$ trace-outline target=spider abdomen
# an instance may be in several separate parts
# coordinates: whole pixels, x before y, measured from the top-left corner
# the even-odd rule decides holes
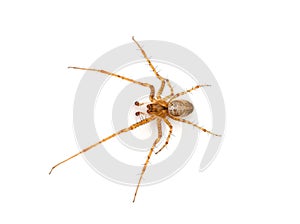
[[[193,104],[186,100],[175,100],[168,103],[168,113],[173,116],[180,117],[184,117],[188,115],[193,112],[194,106],[193,108]]]

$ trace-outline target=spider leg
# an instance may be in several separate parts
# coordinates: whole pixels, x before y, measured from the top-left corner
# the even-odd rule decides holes
[[[172,99],[178,98],[178,97],[186,94],[190,92],[199,88],[203,87],[212,86],[210,85],[198,85],[194,87],[192,87],[192,88],[182,92],[180,92],[172,96],[170,95],[167,96],[163,99],[165,100],[169,99],[169,101],[174,100]]]
[[[100,144],[120,134],[134,129],[151,121],[155,119],[157,117],[153,116],[150,116],[152,117],[149,117],[128,127],[121,130],[111,135],[88,147],[84,149],[70,157],[58,163],[54,166],[52,168],[49,173],[49,176],[55,168],[60,165],[81,154],[86,152]]]
[[[164,79],[161,83],[161,85],[156,95],[157,99],[161,99],[161,95],[164,89],[165,85],[165,81]]]
[[[146,170],[148,164],[150,160],[150,158],[154,150],[154,148],[156,145],[160,140],[162,136],[161,121],[161,119],[159,118],[157,118],[158,137],[157,137],[152,146],[147,157],[146,162],[145,162],[139,179],[134,196],[133,202],[135,202],[136,197],[141,181],[144,174]]]
[[[140,45],[134,38],[134,37],[133,35],[132,39],[138,47],[146,60],[154,73],[159,80],[162,81],[164,80],[164,78],[158,74],[158,73],[150,60],[143,49]]]
[[[169,132],[166,140],[163,146],[156,152],[154,153],[157,154],[165,148],[169,142],[169,140],[171,136],[173,128],[172,124],[170,122],[167,118],[163,118],[164,122],[168,125],[169,129]]]
[[[167,84],[170,90],[170,96],[174,96],[174,91],[172,86],[169,80],[170,79],[166,79]]]
[[[143,49],[140,45],[134,38],[133,36],[132,39],[138,47],[140,50],[144,58],[145,58],[149,65],[152,70],[156,76],[161,82],[161,86],[160,89],[162,90],[158,92],[159,97],[160,96],[164,88],[164,84],[162,83],[166,80],[168,87],[170,88],[171,94],[175,94],[172,92],[174,92],[169,80],[167,79],[166,79],[160,75],[159,74],[156,70],[152,63]]]
[[[76,67],[71,66],[67,68],[69,68],[81,70],[92,71],[99,72],[107,75],[116,77],[133,83],[146,87],[150,88],[150,93],[149,98],[152,103],[154,100],[155,90],[154,86],[148,83],[141,82],[125,77],[114,73],[99,69],[86,68]]]
[[[157,93],[156,95],[157,99],[161,99],[161,95],[163,91],[165,86],[165,82],[166,82],[170,90],[170,95],[167,97],[171,97],[174,96],[174,91],[172,86],[169,80],[170,79],[165,79],[165,80],[161,82],[161,84],[160,88]]]
[[[209,131],[206,129],[197,125],[198,124],[194,124],[193,122],[177,117],[173,116],[169,114],[169,117],[173,119],[174,120],[188,124],[189,124],[201,130],[201,131],[206,132],[212,135],[216,136],[221,137],[221,135],[213,133],[214,132]]]

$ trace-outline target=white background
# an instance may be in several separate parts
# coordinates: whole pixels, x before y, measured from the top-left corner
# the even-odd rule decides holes
[[[0,57],[1,69],[0,80],[1,114],[0,118],[1,148],[0,166],[1,178],[0,197],[1,223],[76,223],[160,223],[164,222],[211,223],[299,223],[300,189],[299,178],[300,166],[299,127],[299,113],[300,37],[299,24],[300,18],[298,1],[232,1],[179,1],[153,1],[146,1],[60,1],[13,1],[0,3]],[[200,157],[194,156],[186,167],[174,177],[160,184],[141,188],[136,203],[131,203],[134,188],[112,183],[93,172],[80,156],[59,168],[50,177],[47,172],[54,163],[77,151],[72,124],[72,106],[77,86],[83,73],[67,69],[68,65],[88,66],[101,55],[111,49],[130,41],[132,34],[139,40],[155,39],[173,42],[192,50],[210,67],[222,89],[226,106],[226,133],[221,150],[213,164],[203,173],[198,172]]]

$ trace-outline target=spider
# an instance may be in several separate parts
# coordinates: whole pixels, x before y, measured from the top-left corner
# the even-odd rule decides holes
[[[114,73],[99,69],[75,67],[72,66],[67,68],[82,70],[99,72],[107,75],[112,76],[146,87],[150,89],[149,99],[150,103],[146,102],[141,103],[137,101],[135,103],[136,106],[141,106],[146,104],[147,109],[146,113],[142,112],[136,112],[135,116],[146,115],[144,119],[128,127],[118,131],[88,147],[82,150],[77,153],[53,166],[49,173],[49,176],[55,168],[77,156],[90,150],[102,143],[120,134],[130,131],[139,127],[152,121],[156,121],[157,127],[158,135],[148,153],[147,158],[143,166],[136,188],[133,199],[133,202],[135,202],[138,190],[140,186],[142,179],[153,153],[157,154],[163,150],[168,144],[172,133],[173,127],[168,118],[194,126],[204,132],[211,134],[211,135],[220,137],[221,135],[216,134],[188,120],[181,118],[187,116],[193,112],[194,108],[193,104],[186,100],[178,99],[179,97],[197,89],[210,86],[211,85],[197,85],[185,91],[174,94],[173,88],[169,80],[161,76],[157,71],[143,49],[133,36],[132,39],[134,43],[135,43],[155,75],[161,82],[158,90],[156,93],[154,86],[148,83],[137,81]],[[162,147],[158,151],[154,152],[156,146],[162,138],[162,121],[168,126],[169,130],[166,140]],[[162,93],[165,87],[166,84],[171,92],[168,96],[162,97]]]

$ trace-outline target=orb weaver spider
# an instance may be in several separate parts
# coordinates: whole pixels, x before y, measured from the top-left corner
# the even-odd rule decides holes
[[[220,137],[221,135],[216,134],[188,120],[181,118],[187,116],[193,112],[194,108],[193,104],[187,100],[179,99],[177,98],[197,89],[210,86],[211,85],[197,85],[185,91],[174,94],[174,91],[170,81],[160,75],[139,43],[132,36],[132,39],[140,51],[155,75],[160,81],[160,87],[156,93],[154,86],[148,83],[137,81],[111,72],[99,69],[75,67],[71,66],[67,68],[73,69],[98,72],[125,80],[132,83],[146,87],[150,89],[149,100],[151,102],[145,102],[141,103],[137,101],[135,103],[136,106],[141,106],[146,104],[147,109],[146,113],[140,111],[135,113],[136,117],[142,114],[146,117],[138,122],[128,127],[118,131],[103,139],[95,143],[53,166],[49,173],[49,176],[55,168],[77,156],[90,150],[102,143],[120,134],[130,131],[150,122],[156,120],[158,135],[151,147],[144,164],[135,191],[133,201],[134,203],[144,174],[148,165],[153,152],[157,154],[163,150],[168,145],[173,129],[172,125],[168,118],[172,119],[172,120],[185,123],[193,126],[204,132],[211,134],[211,135]],[[155,147],[160,141],[162,137],[162,121],[168,126],[169,130],[167,137],[162,147],[158,151],[154,152]],[[164,89],[166,84],[170,90],[170,94],[164,97],[161,96]]]

